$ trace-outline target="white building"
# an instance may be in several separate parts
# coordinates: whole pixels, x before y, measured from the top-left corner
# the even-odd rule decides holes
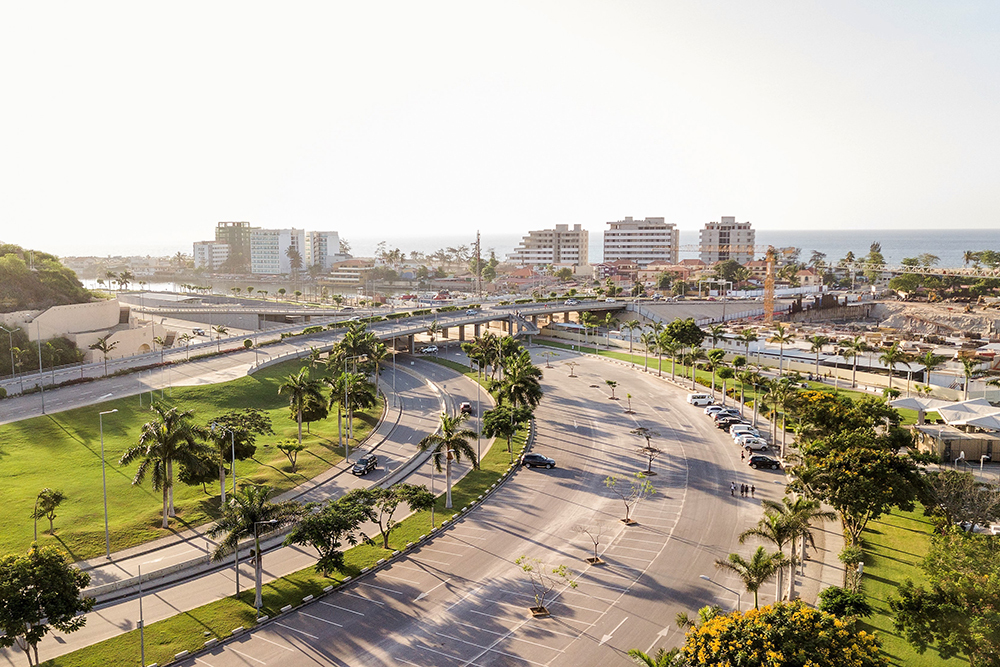
[[[301,260],[300,270],[305,270],[308,266],[306,250],[306,231],[293,228],[291,229],[252,229],[250,235],[250,254],[251,274],[280,275],[292,273],[292,263],[289,252],[292,248]]]
[[[218,241],[204,241],[193,243],[194,269],[202,268],[211,271],[216,271],[220,270],[223,264],[229,257],[229,246],[227,243]]]
[[[646,218],[640,221],[627,216],[624,220],[607,223],[610,228],[604,231],[603,248],[603,259],[605,263],[623,259],[635,262],[642,267],[652,262],[664,260],[676,264],[678,260],[679,233],[674,223],[666,223],[663,217]]]
[[[320,266],[323,274],[329,271],[333,263],[343,258],[339,253],[340,243],[338,232],[323,232],[311,231],[305,233],[305,252],[303,256],[303,261],[306,266]]]
[[[749,222],[737,223],[734,216],[723,216],[720,222],[708,222],[701,231],[699,239],[700,259],[709,265],[731,259],[743,264],[754,259],[755,232],[751,227]]]
[[[528,235],[523,237],[520,245],[508,257],[509,262],[523,266],[532,265],[570,265],[574,266],[587,265],[589,261],[589,232],[576,223],[571,230],[567,224],[557,224],[554,229],[529,231]]]

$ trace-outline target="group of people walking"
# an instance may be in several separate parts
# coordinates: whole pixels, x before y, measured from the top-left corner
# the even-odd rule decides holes
[[[755,498],[755,486],[752,484],[740,484],[739,489],[741,497],[745,497],[749,495],[751,498]],[[735,496],[737,486],[735,482],[731,482],[731,496]]]

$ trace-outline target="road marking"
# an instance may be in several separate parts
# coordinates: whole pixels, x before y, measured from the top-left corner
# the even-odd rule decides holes
[[[428,547],[422,547],[420,551],[423,552],[425,551],[433,553],[437,553],[455,557],[461,557],[465,554],[456,553]]]
[[[303,616],[326,623],[342,628],[343,625],[323,618],[303,612],[298,612]]]
[[[416,597],[414,601],[418,601],[428,596],[431,592],[444,585],[451,580],[450,576],[449,578],[443,581],[436,585],[432,588],[427,591],[422,593]]]
[[[343,594],[349,596],[366,601],[367,602],[373,603],[380,606],[384,606],[384,603],[369,598],[345,591]]]
[[[279,644],[262,636],[258,635],[253,635],[253,638],[261,640],[283,649],[291,652],[295,652],[295,649]]]
[[[617,548],[642,551],[655,554],[660,552],[658,550],[644,549],[642,548],[619,544],[614,544],[609,546],[609,550]]]
[[[488,652],[493,652],[532,664],[541,666],[544,664],[530,660],[526,658],[502,651],[494,648],[481,646],[477,644],[455,637],[450,636],[443,633],[437,632],[436,635],[440,636],[478,648]]]
[[[243,657],[265,665],[268,664],[267,663],[252,656],[243,653],[231,647],[230,650],[239,655]]]
[[[421,585],[417,582],[388,574],[384,573],[379,573],[377,577],[390,579],[403,582],[415,586]]]
[[[358,582],[358,585],[365,586],[373,588],[393,594],[398,595],[403,595],[403,592],[393,589],[365,582]]]
[[[204,660],[199,658],[195,658],[195,662],[203,664],[208,665],[208,667],[214,667],[212,664]]]
[[[613,634],[629,619],[626,617],[609,633],[604,635],[598,645],[604,645],[608,640],[612,638]]]
[[[452,565],[451,563],[429,559],[423,558],[418,559],[420,555],[412,557],[414,562],[423,563],[431,563],[435,564],[448,566]]]
[[[338,609],[346,612],[351,613],[362,616],[366,615],[360,612],[346,608],[327,602],[323,600],[318,601],[324,605]]]
[[[667,636],[670,632],[670,627],[668,626],[663,629],[657,633],[656,638],[647,650],[646,653],[649,654],[651,653],[653,648],[657,642],[663,637]]]
[[[284,624],[279,622],[275,622],[275,625],[285,628],[288,630],[304,635],[318,641],[319,637],[306,632]]]
[[[469,597],[473,595],[484,588],[486,584],[484,584],[471,591],[452,604],[445,608],[445,611],[449,611],[455,606],[459,604]]]

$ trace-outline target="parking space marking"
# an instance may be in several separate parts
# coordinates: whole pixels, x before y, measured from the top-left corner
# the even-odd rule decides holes
[[[431,553],[442,554],[454,557],[463,557],[465,554],[456,553],[434,548],[429,547],[421,547],[419,554],[425,551]]]
[[[603,610],[592,609],[565,602],[557,598],[552,601],[551,604],[557,604],[581,611],[587,611],[597,613],[603,613]],[[535,599],[533,595],[522,594],[508,591],[508,594],[532,600]]]
[[[300,611],[299,613],[303,616],[326,623],[343,629],[343,625],[323,618]]]
[[[449,566],[454,565],[451,563],[440,561],[425,558],[421,558],[418,554],[412,557],[413,561],[416,562],[433,563],[433,564]]]
[[[379,601],[374,600],[357,594],[345,591],[343,594],[352,597],[381,606],[384,606],[384,603]]]
[[[279,644],[260,635],[253,635],[252,637],[255,639],[259,639],[282,649],[291,652],[295,652],[295,649]]]
[[[647,549],[625,545],[618,544],[609,546],[609,550],[612,549],[623,549],[636,550],[654,554],[659,553],[659,550],[655,550]]]
[[[416,645],[411,645],[411,648],[416,648],[430,652],[444,657],[457,662],[464,660],[462,657],[457,656],[453,656],[443,652],[423,645],[418,644]],[[464,663],[467,664],[472,664],[470,663]]]
[[[512,658],[543,667],[544,663],[535,662],[526,658],[493,648],[481,646],[474,643],[463,640],[459,638],[450,636],[443,633],[434,633],[437,635],[475,647],[484,651],[496,653]]]
[[[361,616],[365,616],[365,614],[361,612],[353,610],[330,603],[323,600],[319,600],[320,604],[335,608],[343,611]]]
[[[275,621],[275,625],[285,628],[288,630],[301,634],[315,640],[319,641],[319,637],[306,632],[284,624],[279,622]]]
[[[400,591],[386,587],[366,582],[358,582],[357,585],[365,586],[376,589],[393,594],[398,595],[404,595],[403,591]]]
[[[230,648],[231,651],[243,657],[261,664],[266,665],[267,663],[252,656],[243,653],[233,648]]]
[[[380,578],[385,578],[403,582],[415,586],[420,586],[421,584],[417,582],[388,574],[381,572],[377,576]]]

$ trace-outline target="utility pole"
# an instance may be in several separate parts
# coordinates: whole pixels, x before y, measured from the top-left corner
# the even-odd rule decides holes
[[[482,261],[481,252],[480,233],[477,229],[476,241],[475,245],[476,259],[477,297],[482,299]]]

